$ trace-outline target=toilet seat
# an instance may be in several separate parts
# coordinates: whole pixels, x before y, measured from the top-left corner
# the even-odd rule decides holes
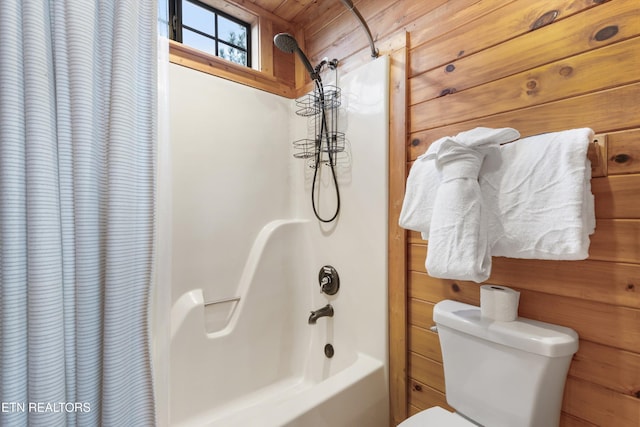
[[[437,406],[420,412],[401,422],[397,427],[477,427],[477,425],[457,414],[448,411],[441,407]]]

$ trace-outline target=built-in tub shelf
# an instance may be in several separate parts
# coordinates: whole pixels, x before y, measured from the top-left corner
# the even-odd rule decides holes
[[[236,289],[226,291],[236,295],[216,299],[214,294],[205,299],[205,291],[198,287],[185,293],[173,304],[171,316],[171,334],[172,340],[179,332],[185,323],[189,324],[189,317],[191,317],[191,327],[186,327],[187,333],[202,334],[202,324],[208,340],[213,340],[231,333],[238,322],[245,305],[251,302],[252,289],[256,278],[269,277],[274,269],[278,269],[281,263],[266,255],[270,252],[265,248],[276,238],[281,243],[295,236],[304,236],[304,227],[311,221],[307,219],[290,218],[273,220],[266,224],[258,233],[249,252]],[[262,273],[258,273],[259,268]]]
[[[230,297],[216,300],[207,302],[203,302],[205,307],[207,306],[219,304],[232,302],[236,302],[240,301],[241,297],[239,296],[235,296],[237,297]]]
[[[241,299],[240,295],[232,297],[222,298],[203,303],[204,313],[205,331],[208,333],[214,333],[222,331],[227,327],[235,312]]]

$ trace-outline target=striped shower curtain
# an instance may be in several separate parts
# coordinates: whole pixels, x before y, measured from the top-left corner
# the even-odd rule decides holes
[[[156,2],[152,0],[2,0],[0,54],[0,426],[151,426],[155,424],[150,352],[149,318],[154,232],[156,109]]]

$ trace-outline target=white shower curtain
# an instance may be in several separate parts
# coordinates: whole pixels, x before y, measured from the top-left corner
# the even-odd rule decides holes
[[[154,238],[156,111],[156,2],[152,0],[2,0],[2,39],[0,43],[0,403],[0,426],[153,426],[155,422],[149,339],[149,310]]]

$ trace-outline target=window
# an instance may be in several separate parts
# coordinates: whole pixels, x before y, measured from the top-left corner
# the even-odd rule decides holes
[[[170,35],[172,39],[192,47],[238,64],[251,67],[251,25],[229,15],[205,3],[195,0],[169,0],[169,8],[171,16]]]

